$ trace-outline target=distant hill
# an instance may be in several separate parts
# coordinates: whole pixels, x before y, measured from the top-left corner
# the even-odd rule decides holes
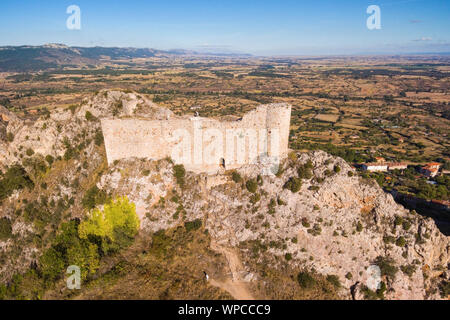
[[[0,47],[0,72],[29,72],[46,70],[67,67],[78,67],[92,65],[97,65],[101,63],[122,59],[147,58],[157,56],[184,55],[235,56],[239,54],[227,53],[201,53],[180,49],[171,50],[167,51],[147,48],[130,48],[108,47],[71,47],[61,44],[48,44],[41,46],[10,46]]]

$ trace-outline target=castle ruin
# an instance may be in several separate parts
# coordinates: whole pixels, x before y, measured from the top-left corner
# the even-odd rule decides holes
[[[116,160],[131,158],[143,158],[155,160],[171,157],[176,164],[183,164],[187,170],[197,173],[203,173],[214,174],[224,170],[235,169],[250,164],[263,163],[269,161],[278,161],[287,156],[291,110],[291,106],[286,103],[261,105],[241,118],[233,121],[222,121],[214,119],[199,117],[183,117],[171,116],[166,119],[153,120],[134,118],[124,118],[120,119],[106,118],[102,119],[101,123],[105,142],[108,164],[112,164]]]

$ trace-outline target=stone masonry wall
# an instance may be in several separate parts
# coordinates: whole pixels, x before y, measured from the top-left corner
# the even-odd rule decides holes
[[[166,120],[151,120],[130,118],[122,119],[106,119],[101,120],[108,162],[110,164],[116,160],[130,158],[145,158],[155,160],[170,157],[177,163],[183,164],[187,170],[199,173],[203,172],[211,174],[224,169],[231,169],[258,162],[267,157],[282,159],[287,156],[288,146],[291,106],[286,104],[270,104],[260,106],[256,109],[246,114],[240,119],[236,121],[220,121],[213,119],[197,117],[179,117]]]

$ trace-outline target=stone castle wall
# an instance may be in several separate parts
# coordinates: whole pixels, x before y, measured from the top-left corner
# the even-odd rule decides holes
[[[160,159],[170,157],[177,163],[183,164],[187,170],[199,173],[215,173],[221,170],[238,168],[244,165],[258,162],[265,156],[283,158],[287,156],[291,110],[291,106],[286,104],[272,104],[261,106],[245,115],[237,121],[220,121],[213,119],[197,117],[174,117],[167,120],[151,120],[130,118],[124,119],[105,119],[101,120],[108,162],[110,164],[119,159],[134,158]]]

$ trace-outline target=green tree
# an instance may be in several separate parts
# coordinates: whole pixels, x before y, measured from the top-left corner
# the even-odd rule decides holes
[[[99,239],[101,244],[101,248],[104,253],[118,250],[127,246],[130,244],[138,232],[140,223],[136,211],[134,203],[129,202],[127,197],[118,198],[107,205],[105,205],[103,211],[96,209],[92,210],[89,218],[79,224],[79,235],[81,239]]]
[[[5,217],[0,219],[0,240],[6,240],[10,238],[12,234],[12,228],[11,221],[7,218]]]
[[[45,280],[51,281],[57,279],[62,273],[65,267],[65,263],[63,255],[58,251],[52,247],[47,250],[44,253],[41,257],[39,263],[42,274]]]
[[[246,187],[249,192],[254,193],[256,192],[258,186],[257,182],[253,179],[251,179],[246,182]]]

